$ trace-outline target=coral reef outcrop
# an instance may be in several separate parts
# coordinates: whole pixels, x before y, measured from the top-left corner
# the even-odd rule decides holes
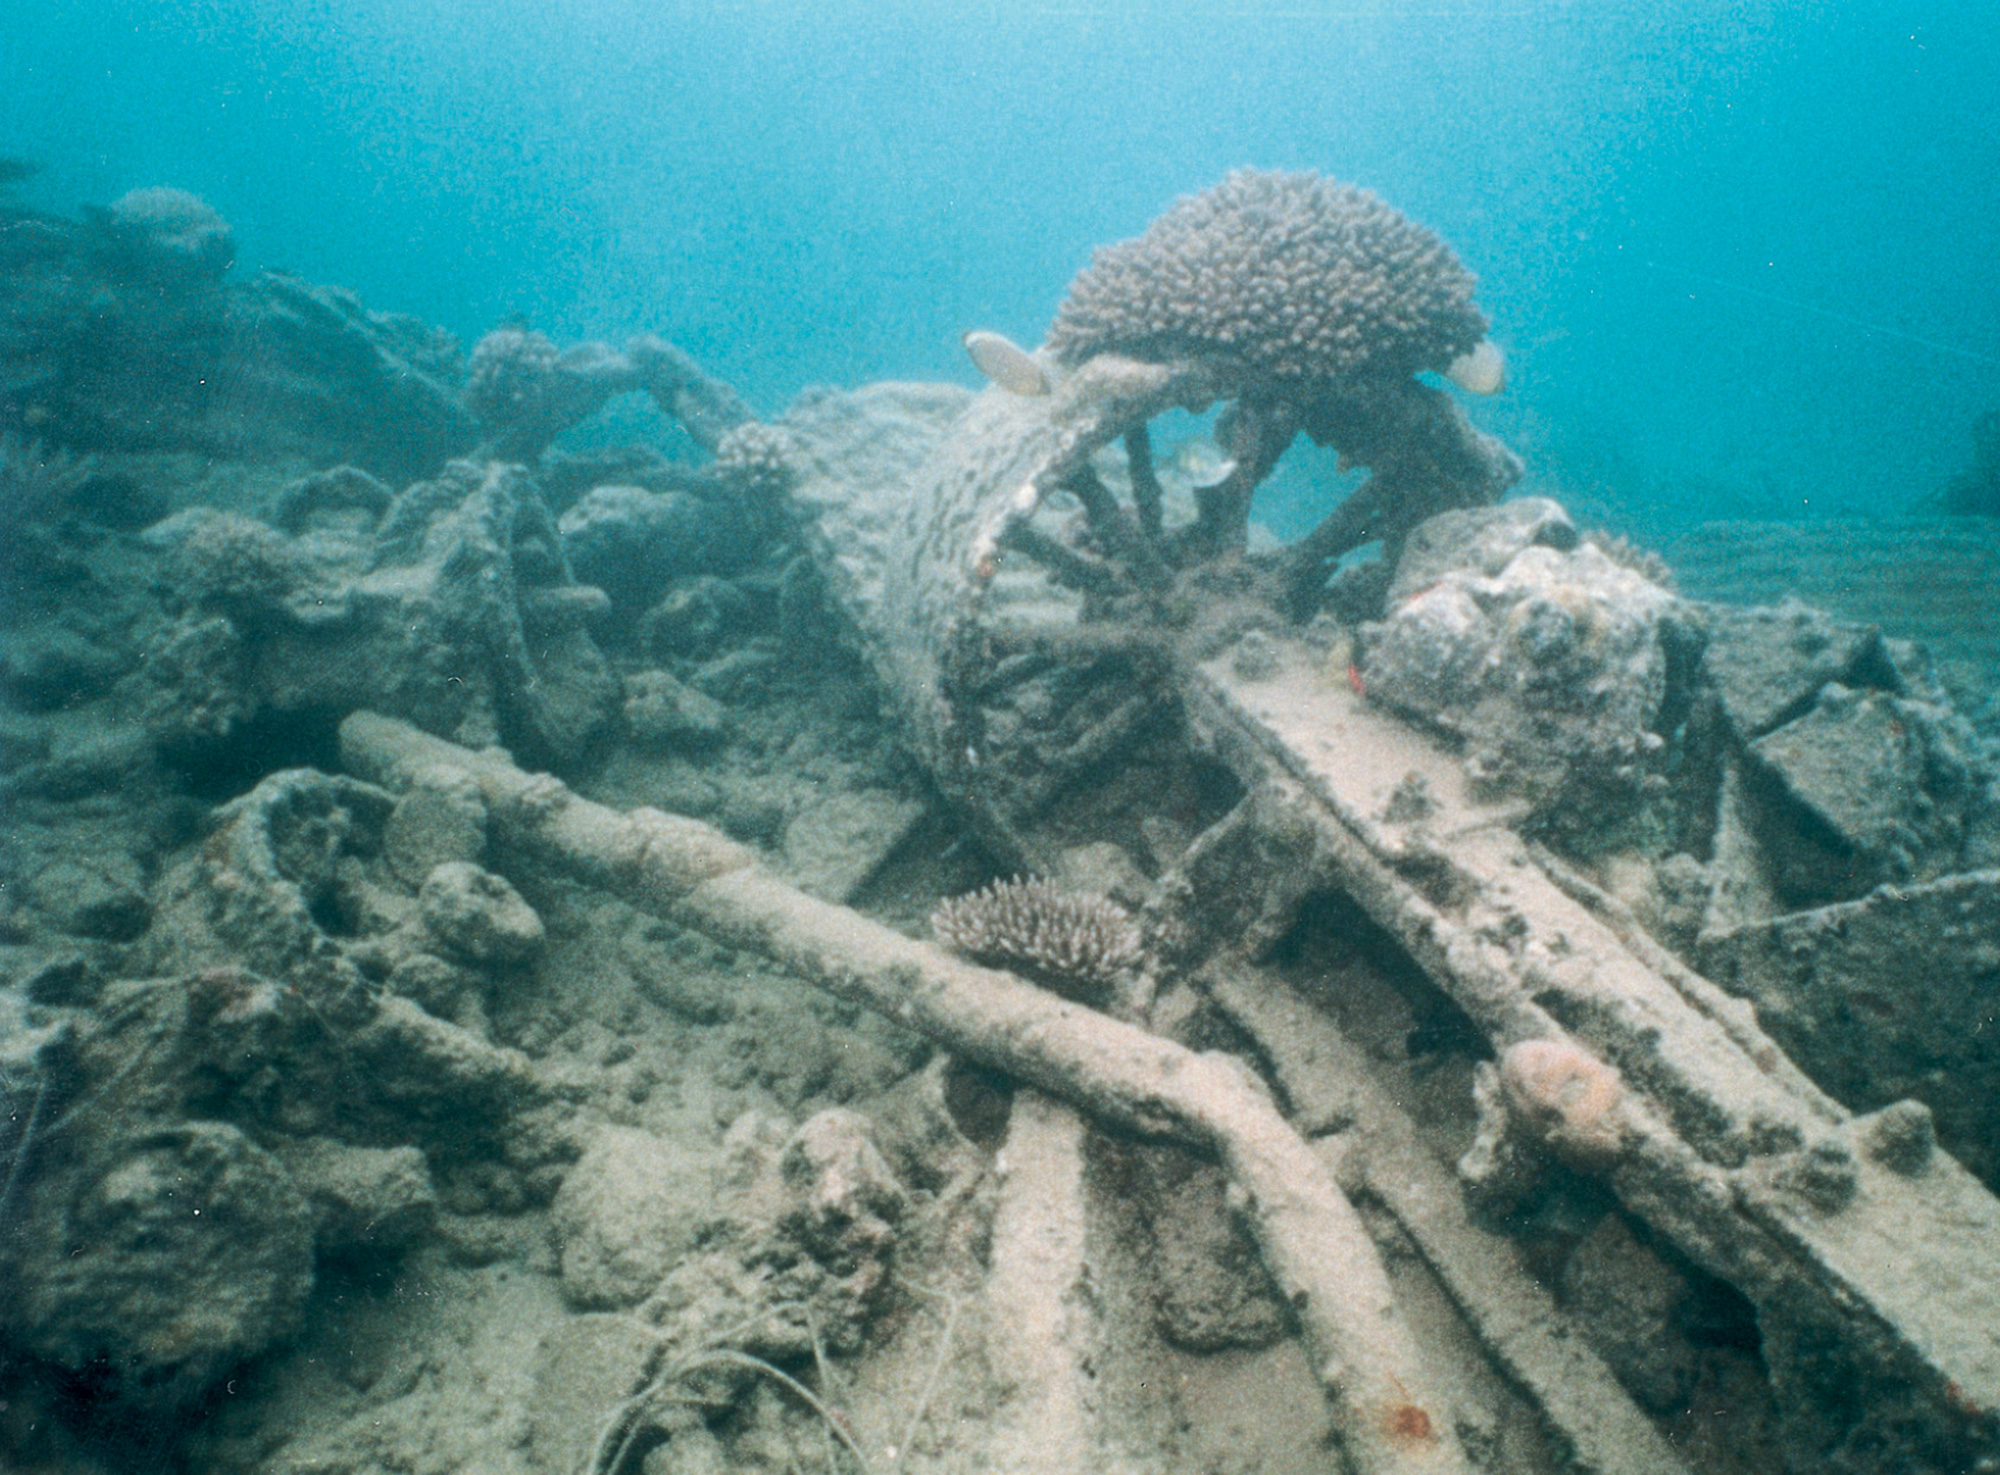
[[[239,283],[226,275],[235,251],[228,223],[195,195],[165,187],[136,190],[76,221],[0,206],[9,246],[0,265],[0,429],[32,434],[76,451],[190,451],[212,456],[289,458],[319,467],[348,461],[394,481],[425,474],[475,445],[475,421],[457,397],[464,368],[456,341],[409,316],[367,310],[353,294],[271,270]]]
[[[1689,677],[1701,637],[1672,595],[1581,541],[1553,502],[1531,498],[1495,508],[1444,514],[1422,525],[1391,588],[1387,618],[1364,628],[1360,677],[1373,698],[1464,738],[1469,769],[1479,780],[1525,794],[1549,817],[1589,793],[1592,824],[1606,825],[1605,806],[1620,792],[1628,810],[1661,781],[1667,738],[1686,702]]]
[[[228,744],[261,723],[315,721],[364,705],[397,710],[440,730],[514,745],[546,762],[580,754],[608,727],[617,709],[619,688],[589,632],[604,595],[572,580],[558,531],[530,478],[518,466],[454,462],[435,480],[415,484],[384,506],[361,482],[327,483],[312,493],[313,504],[342,510],[338,526],[320,521],[295,540],[243,515],[197,508],[154,527],[145,537],[159,552],[171,620],[144,675],[153,693],[152,730],[169,749],[197,752]],[[280,500],[299,522],[305,492]]]
[[[1243,170],[1173,206],[1135,239],[1099,249],[1072,283],[1048,336],[1049,349],[1070,364],[1107,351],[1150,360],[1196,357],[1240,362],[1251,378],[1327,388],[1370,378],[1400,378],[1422,370],[1442,372],[1481,341],[1489,324],[1473,301],[1474,279],[1445,242],[1366,190],[1309,172]]]
[[[559,435],[586,420],[615,395],[641,391],[649,394],[662,411],[680,422],[697,445],[714,455],[729,432],[754,418],[735,392],[702,370],[683,350],[651,334],[635,338],[621,351],[594,340],[561,351],[543,334],[517,325],[491,330],[473,347],[464,400],[487,434],[481,450],[499,458],[533,463]]]

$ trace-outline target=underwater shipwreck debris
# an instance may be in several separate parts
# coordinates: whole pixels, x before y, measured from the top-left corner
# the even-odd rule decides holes
[[[728,432],[755,418],[734,391],[702,370],[687,353],[653,334],[632,339],[622,352],[600,342],[586,342],[561,351],[542,333],[510,324],[487,333],[473,348],[463,397],[488,435],[481,449],[484,455],[533,464],[558,436],[582,423],[616,395],[642,391],[652,397],[662,412],[677,420],[701,448],[715,454]]]
[[[1856,900],[1710,930],[1700,937],[1696,953],[1704,973],[1753,1004],[1776,1040],[1831,1091],[1858,1109],[1880,1111],[1917,1107],[1936,1119],[1936,1138],[1990,1186],[2000,1187],[2000,1127],[1992,1104],[2000,1097],[2000,1061],[1990,1043],[2000,972],[2000,870],[1958,873],[1925,883],[1883,886]]]
[[[235,246],[228,223],[201,199],[178,189],[155,187],[134,191],[77,219],[10,215],[7,248],[0,260],[0,425],[81,452],[191,451],[223,459],[295,459],[318,467],[348,462],[397,482],[432,473],[448,458],[473,449],[477,426],[456,393],[464,368],[456,340],[408,316],[367,310],[353,294],[270,270],[238,282],[228,272]]]
[[[1105,252],[1079,278],[1044,352],[1064,368],[1047,395],[1020,395],[997,385],[974,398],[892,386],[803,397],[782,422],[801,444],[791,502],[822,577],[896,704],[917,754],[948,797],[959,797],[1003,865],[1033,869],[1015,834],[1060,804],[1116,809],[1145,786],[1206,824],[1229,781],[1188,758],[1176,735],[1175,648],[1216,644],[1259,624],[1282,627],[1320,608],[1332,566],[1346,551],[1380,538],[1394,555],[1411,528],[1436,511],[1497,501],[1522,471],[1512,451],[1474,429],[1450,394],[1413,378],[1419,370],[1443,371],[1482,340],[1486,321],[1470,300],[1471,280],[1441,241],[1360,192],[1313,175],[1242,175],[1176,208],[1148,235]],[[1301,430],[1373,474],[1304,540],[1271,553],[1246,553],[1251,495]],[[1189,485],[1182,470],[1155,459],[1149,421],[1171,409],[1201,410],[1222,402],[1216,480],[1190,486],[1191,512],[1168,492]],[[865,415],[878,434],[859,445],[854,422]]]
[[[748,851],[701,823],[644,809],[624,815],[581,799],[552,779],[523,772],[499,754],[462,750],[398,721],[362,713],[342,724],[342,752],[349,767],[396,788],[444,767],[476,781],[504,843],[657,914],[767,957],[844,998],[875,1008],[966,1056],[1025,1081],[1091,1115],[1214,1152],[1236,1184],[1270,1269],[1298,1317],[1350,1457],[1368,1475],[1466,1469],[1443,1396],[1410,1338],[1372,1241],[1324,1167],[1278,1112],[1264,1089],[1226,1058],[1196,1054],[1178,1045],[797,891],[767,874]]]
[[[186,1415],[247,1362],[277,1350],[298,1326],[324,1262],[386,1264],[425,1236],[439,1206],[433,1170],[507,1162],[510,1176],[538,1152],[560,1151],[531,1124],[547,1088],[526,1058],[413,1002],[422,993],[441,1009],[478,992],[537,940],[540,924],[496,877],[469,895],[484,836],[464,823],[465,792],[422,782],[402,800],[350,779],[295,769],[272,775],[219,812],[213,832],[161,882],[152,924],[87,1010],[70,1009],[54,1028],[19,1029],[13,990],[0,991],[0,1177],[1,1332],[11,1351],[81,1380],[107,1415]],[[400,879],[396,862],[430,861],[428,892]],[[458,898],[440,916],[439,886]]]
[[[619,687],[589,631],[605,596],[571,577],[559,532],[526,472],[515,465],[457,461],[383,505],[367,496],[343,500],[350,515],[339,527],[288,538],[256,519],[206,508],[191,509],[153,527],[144,539],[160,552],[170,625],[144,675],[152,693],[149,727],[165,749],[201,761],[237,750],[245,733],[329,719],[363,704],[391,708],[475,741],[504,741],[546,758],[582,752],[611,725],[618,709]]]
[[[1630,1212],[1756,1304],[1787,1441],[1802,1467],[1834,1448],[1876,1442],[1896,1451],[1864,1469],[1944,1469],[1996,1451],[1995,1418],[2000,1406],[2000,1292],[1989,1272],[2000,1253],[2000,1204],[1957,1164],[1938,1157],[1912,1178],[1869,1155],[1870,1120],[1845,1111],[1799,1071],[1757,1024],[1749,1008],[1593,907],[1589,891],[1538,864],[1511,829],[1505,805],[1478,799],[1457,759],[1364,703],[1342,684],[1314,677],[1314,654],[1298,648],[1269,679],[1245,681],[1223,660],[1202,667],[1196,722],[1258,786],[1242,823],[1270,840],[1267,867],[1290,835],[1293,873],[1322,876],[1348,893],[1501,1050],[1528,1040],[1577,1043],[1623,1076],[1623,1092],[1601,1094],[1616,1112],[1617,1134],[1590,1132],[1601,1174]],[[1412,771],[1421,774],[1434,806],[1418,826],[1381,818]],[[1935,1447],[1957,1452],[1939,1465],[1917,1452]]]
[[[1473,279],[1444,242],[1363,190],[1314,174],[1242,170],[1170,209],[1135,240],[1100,249],[1072,284],[1050,331],[1047,352],[1074,373],[1100,355],[1175,367],[1174,383],[1142,390],[1100,434],[1124,442],[1123,497],[1088,459],[1089,443],[1023,485],[1018,512],[996,531],[999,543],[1045,563],[1057,578],[1099,598],[1122,593],[1159,594],[1187,569],[1245,551],[1252,496],[1300,432],[1375,475],[1313,533],[1270,563],[1284,600],[1296,614],[1310,614],[1332,561],[1366,541],[1399,538],[1432,511],[1496,499],[1521,473],[1512,453],[1472,429],[1446,394],[1415,382],[1418,371],[1443,373],[1477,392],[1495,392],[1504,380],[1499,351],[1484,338],[1487,322],[1472,300]],[[1225,406],[1215,436],[1229,462],[1219,480],[1193,486],[1194,520],[1170,527],[1146,421],[1173,404],[1198,412],[1220,400]],[[1025,353],[1003,354],[990,333],[967,338],[976,360],[1004,387],[1031,386],[1041,367]],[[1082,509],[1081,525],[1053,529],[1028,522],[1044,498],[1066,492]]]
[[[1586,1052],[1620,1078],[1616,1138],[1585,1123],[1575,1143],[1529,1140],[1527,1148],[1608,1183],[1630,1215],[1756,1308],[1783,1438],[1801,1468],[1874,1443],[1892,1452],[1857,1469],[1941,1469],[1995,1450],[2000,1401],[2000,1306],[1987,1268],[2000,1261],[2000,1203],[1941,1153],[1910,1178],[1869,1145],[1883,1135],[1812,1083],[1736,1000],[1646,936],[1600,890],[1539,860],[1519,832],[1538,802],[1515,791],[1525,767],[1478,791],[1459,756],[1363,698],[1352,637],[1300,632],[1243,586],[1208,574],[1182,587],[1193,609],[1184,629],[1133,618],[1129,582],[1089,529],[1088,488],[1078,497],[1083,541],[1039,543],[1016,532],[1075,469],[1166,405],[1206,403],[1219,392],[1213,366],[1096,355],[1073,367],[1047,396],[942,396],[895,385],[802,400],[784,422],[808,447],[795,500],[821,573],[929,773],[1004,865],[1049,874],[1069,846],[1113,836],[1164,873],[1155,917],[1177,968],[1274,944],[1314,886],[1343,893],[1449,998],[1496,1055],[1531,1039]],[[1554,657],[1548,687],[1493,730],[1526,743],[1534,707],[1573,708],[1572,758],[1599,755],[1599,777],[1556,805],[1586,827],[1541,826],[1555,837],[1623,843],[1649,826],[1596,835],[1620,767],[1662,835],[1717,832],[1718,860],[1659,869],[1693,896],[1681,936],[1742,877],[1720,850],[1754,845],[1715,820],[1716,791],[1658,786],[1691,738],[1724,746],[1722,704],[1746,690],[1738,649],[1706,678],[1700,612],[1579,534],[1557,508],[1523,504],[1467,511],[1404,543],[1404,603],[1444,579],[1472,586],[1546,563],[1534,597],[1498,599],[1496,680],[1533,682],[1536,652]],[[1794,719],[1833,672],[1800,683],[1775,670],[1761,677]],[[1238,870],[1198,872],[1233,823],[1247,836]],[[1561,593],[1576,569],[1599,591],[1577,602]],[[1584,1406],[1559,1374],[1557,1406]]]
[[[1170,505],[1191,484],[1221,485],[1250,457],[1141,469],[1150,415],[1237,388],[1215,361],[1037,357],[1047,393],[893,385],[807,395],[780,426],[732,419],[732,397],[663,348],[647,362],[714,461],[575,478],[576,518],[555,525],[530,472],[462,462],[402,493],[354,467],[292,483],[263,524],[222,512],[173,520],[134,559],[170,597],[150,738],[216,755],[217,723],[251,736],[205,775],[246,786],[272,732],[291,763],[363,694],[460,741],[455,751],[367,715],[347,724],[351,761],[390,787],[290,770],[224,808],[204,846],[161,824],[181,859],[93,949],[20,982],[35,1005],[98,1012],[58,1049],[0,1031],[0,1091],[27,1115],[0,1133],[0,1224],[32,1198],[33,1322],[14,1337],[71,1366],[91,1344],[178,1402],[199,1398],[223,1359],[271,1351],[315,1259],[519,1254],[501,1277],[549,1296],[547,1251],[498,1251],[494,1220],[633,1169],[651,1191],[586,1220],[607,1263],[647,1215],[659,1250],[618,1283],[566,1264],[572,1305],[645,1305],[645,1291],[752,1310],[755,1338],[669,1341],[629,1316],[573,1316],[544,1339],[545,1359],[585,1364],[628,1323],[603,1468],[635,1469],[650,1439],[672,1437],[671,1463],[725,1459],[701,1414],[751,1414],[754,1381],[808,1402],[853,1457],[901,1469],[953,1341],[958,1305],[934,1342],[889,1266],[923,1272],[943,1148],[818,1115],[767,1155],[788,1184],[783,1230],[832,1276],[825,1299],[800,1299],[658,1210],[706,1208],[705,1180],[641,1151],[560,1174],[551,1138],[630,1086],[635,1107],[656,1084],[591,1041],[589,1089],[492,1041],[542,1047],[507,995],[514,969],[568,978],[576,877],[717,933],[732,955],[675,995],[683,1022],[748,1008],[762,948],[1023,1078],[999,1167],[964,1135],[953,1168],[999,1204],[979,1299],[960,1339],[976,1397],[941,1396],[927,1460],[1017,1468],[1054,1444],[1088,1469],[1121,1432],[1111,1399],[1166,1325],[1111,1318],[1108,1304],[1174,1294],[1160,1226],[1118,1220],[1116,1259],[1084,1241],[1117,1154],[1182,1150],[1111,1143],[1050,1089],[1140,1133],[1221,1142],[1184,1245],[1219,1256],[1253,1220],[1286,1292],[1303,1285],[1312,1362],[1262,1390],[1319,1422],[1321,1377],[1369,1469],[1508,1463],[1503,1417],[1600,1475],[1672,1472],[1688,1412],[1684,1338],[1636,1373],[1588,1325],[1704,1277],[1741,1309],[1724,1325],[1753,1402],[1773,1396],[1793,1467],[1937,1475],[1996,1453],[1995,1206],[1951,1161],[1984,1132],[1979,990],[1990,984],[1995,876],[1956,873],[2000,837],[1979,799],[1989,778],[1893,641],[1780,616],[1740,630],[1528,502],[1424,521],[1400,540],[1382,629],[1291,628],[1326,569],[1198,546],[1199,506]],[[642,811],[617,817],[471,747],[504,740],[528,762],[573,761],[620,704],[589,632],[604,615],[656,594],[603,571],[679,557],[676,524],[610,488],[756,509],[727,527],[804,538],[814,556],[725,583],[707,546],[635,631],[663,666],[626,682],[624,740],[704,764],[764,719],[729,706],[803,651],[866,650],[921,759],[998,854],[963,843],[964,881],[1013,864],[1108,888],[1141,915],[1168,989],[1150,1039],[777,886],[710,831]],[[1732,845],[1773,858],[1777,804],[1840,816],[1813,780],[1862,740],[1905,758],[1906,812],[1870,815],[1863,878],[1913,878],[1849,902],[1847,879],[1745,899]],[[1683,820],[1704,785],[1735,791],[1638,861],[1550,853],[1520,835],[1555,806],[1597,824],[1621,764],[1649,783],[1661,753],[1701,770],[1649,815]],[[126,1255],[163,1281],[212,1269],[161,1184],[217,1185],[259,1254],[177,1361],[178,1308],[112,1284]],[[1309,977],[1336,932],[1423,966],[1428,1011],[1366,1036],[1335,995],[1363,970]],[[754,833],[783,852],[859,850],[825,807],[784,807],[822,772],[774,743]],[[144,1183],[126,1202],[156,1244],[52,1271],[99,1167]],[[1459,598],[1488,622],[1464,648],[1491,703],[1425,698],[1418,621]],[[1384,1263],[1397,1298],[1433,1272],[1477,1338],[1425,1339],[1436,1296],[1337,1368],[1318,1354],[1378,1313]],[[1507,1200],[1599,1214],[1583,1248],[1540,1283],[1522,1257],[1557,1252],[1486,1221]],[[841,1395],[937,1359],[909,1418],[847,1420]],[[442,1406],[464,1383],[411,1400],[379,1458],[451,1447]],[[1506,1173],[1454,1164],[1480,1063]],[[684,666],[768,623],[782,599],[793,632],[710,682]],[[1028,1156],[1065,1181],[1067,1277],[1034,1286],[1053,1214]],[[1469,789],[1462,759],[1380,710],[1394,705],[1499,760]],[[623,947],[666,974],[692,936],[641,921]],[[88,666],[8,658],[15,705]],[[1253,1329],[1277,1338],[1260,1379],[1299,1360],[1282,1300]],[[1183,1315],[1175,1348],[1250,1347]],[[1193,1364],[1196,1396],[1226,1392],[1235,1356]],[[812,1017],[780,1039],[848,1050],[839,1027]],[[498,588],[484,601],[428,582],[447,565]],[[1475,345],[1442,372],[1490,380],[1500,366]],[[1114,917],[1092,947],[1123,964],[1130,922]],[[837,719],[877,739],[873,689]],[[594,395],[616,366],[579,354],[576,384]],[[145,1145],[92,1139],[99,1122],[158,1131]],[[400,1401],[384,1378],[344,1435]],[[1628,1354],[1669,1316],[1616,1328]],[[1671,906],[1677,955],[1644,935]],[[1035,1346],[1030,1315],[1078,1318]],[[1343,1255],[1369,1284],[1326,1290]],[[269,1448],[275,1403],[244,1416]],[[473,693],[417,685],[471,670]],[[1887,988],[1922,956],[1925,988]],[[326,706],[285,704],[324,678]]]

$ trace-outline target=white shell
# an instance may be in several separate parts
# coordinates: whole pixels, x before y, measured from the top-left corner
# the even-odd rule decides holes
[[[1454,384],[1470,393],[1488,395],[1499,393],[1506,387],[1505,359],[1500,349],[1489,339],[1482,339],[1471,351],[1455,359],[1446,370],[1446,377]]]
[[[963,334],[962,343],[975,366],[993,383],[1010,392],[1026,396],[1044,395],[1050,392],[1051,382],[1045,370],[1028,352],[1003,335],[987,330],[974,330]]]

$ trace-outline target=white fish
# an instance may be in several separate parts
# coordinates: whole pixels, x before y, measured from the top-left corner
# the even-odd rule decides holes
[[[1506,386],[1505,360],[1501,350],[1489,339],[1482,339],[1471,351],[1454,359],[1445,372],[1445,377],[1462,389],[1474,394],[1489,395],[1501,392]]]
[[[1192,487],[1208,487],[1218,484],[1235,470],[1236,461],[1226,456],[1212,439],[1200,437],[1180,442],[1169,455],[1165,464]]]
[[[993,383],[1012,393],[1027,396],[1045,395],[1051,391],[1051,382],[1047,373],[1031,354],[1003,335],[987,330],[973,330],[963,334],[962,343],[975,366]]]

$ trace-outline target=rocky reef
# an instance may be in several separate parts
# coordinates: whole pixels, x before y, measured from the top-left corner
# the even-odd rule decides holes
[[[457,396],[465,367],[456,341],[409,316],[367,311],[352,293],[268,270],[243,283],[227,277],[235,248],[228,224],[200,199],[177,189],[140,189],[78,221],[31,213],[0,202],[7,295],[0,313],[0,427],[82,451],[178,451],[323,464],[341,459],[393,480],[421,473],[473,445],[475,422]]]

